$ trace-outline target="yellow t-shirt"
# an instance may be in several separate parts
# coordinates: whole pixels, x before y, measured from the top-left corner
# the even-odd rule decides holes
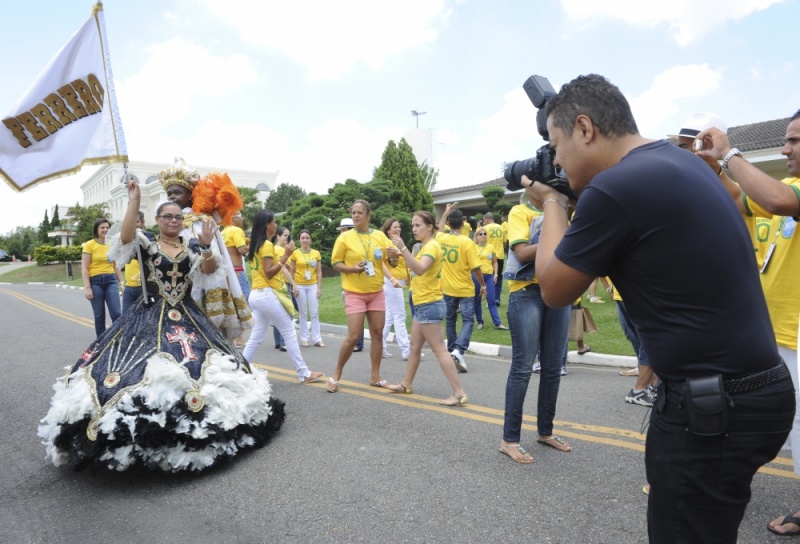
[[[388,268],[393,277],[401,281],[407,281],[410,275],[410,272],[404,259],[402,255],[398,259],[397,265],[393,267],[390,264]]]
[[[341,273],[342,288],[346,291],[364,294],[380,292],[383,288],[384,278],[382,266],[383,262],[388,260],[388,254],[387,250],[392,244],[382,231],[370,228],[369,233],[361,233],[355,228],[340,235],[335,242],[331,258],[332,267],[341,262],[348,266],[355,266],[366,259],[371,262],[374,270],[374,275],[368,276],[366,272],[358,274],[354,273]]]
[[[125,267],[125,287],[141,287],[141,274],[139,262],[137,259],[132,259]]]
[[[477,254],[481,263],[481,273],[492,275],[494,270],[492,262],[492,258],[495,254],[495,245],[488,243],[483,246],[476,245]]]
[[[469,235],[472,231],[472,228],[469,222],[465,219],[462,226],[461,230],[461,234],[465,236],[469,237]]]
[[[540,211],[529,204],[521,204],[513,207],[509,214],[508,223],[508,235],[509,251],[513,251],[514,244],[522,243],[528,243],[530,239],[530,226],[532,222],[537,216],[541,215]],[[531,284],[539,282],[534,275],[532,280],[528,281],[522,280],[508,280],[509,288],[509,292],[514,292],[522,289]]]
[[[89,267],[89,276],[92,277],[102,274],[115,274],[113,262],[108,259],[108,253],[109,245],[99,243],[93,239],[83,244],[82,249],[82,253],[91,255],[91,259]]]
[[[224,227],[221,233],[226,247],[237,248],[247,245],[245,233],[241,228],[234,225]]]
[[[460,298],[474,296],[474,285],[472,279],[472,271],[480,269],[481,263],[478,257],[476,246],[472,240],[462,235],[436,233],[436,240],[441,247],[443,256],[442,289],[443,294]]]
[[[308,253],[304,253],[298,247],[289,258],[295,265],[294,280],[297,285],[312,285],[317,283],[317,266],[321,259],[320,252],[314,249],[310,249]]]
[[[793,350],[798,350],[798,323],[800,319],[800,283],[797,279],[800,268],[800,237],[795,234],[797,221],[791,217],[773,216],[753,201],[745,200],[748,215],[759,217],[771,217],[769,233],[765,242],[767,246],[775,245],[765,271],[761,275],[761,281],[776,338],[778,344]],[[787,178],[782,181],[800,191],[800,178]]]
[[[412,299],[414,304],[417,305],[435,302],[442,299],[441,280],[443,250],[436,240],[429,240],[421,249],[415,260],[420,261],[423,256],[427,255],[433,259],[433,262],[426,272],[420,276],[412,273],[411,281],[412,285]]]
[[[495,223],[490,223],[484,227],[487,232],[487,243],[493,245],[496,251],[496,258],[499,260],[505,260],[504,250],[504,246],[506,242],[506,234],[502,226]]]
[[[281,289],[284,284],[283,274],[281,270],[270,279],[266,276],[264,272],[262,259],[269,258],[273,260],[273,264],[282,256],[285,251],[281,246],[274,246],[271,242],[265,241],[256,255],[251,261],[252,289],[261,289],[266,288]]]

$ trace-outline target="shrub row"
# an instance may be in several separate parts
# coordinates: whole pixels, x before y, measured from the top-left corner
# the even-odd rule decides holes
[[[39,266],[56,262],[77,261],[81,260],[81,245],[71,246],[56,246],[42,245],[35,248],[34,255],[34,259]]]

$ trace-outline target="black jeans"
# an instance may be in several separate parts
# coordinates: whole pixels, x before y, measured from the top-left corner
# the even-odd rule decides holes
[[[648,535],[651,543],[733,543],[737,541],[738,529],[751,495],[750,487],[752,478],[758,468],[774,459],[785,441],[792,426],[795,408],[794,388],[788,377],[781,381],[754,391],[730,395],[733,405],[728,407],[728,424],[726,432],[718,436],[698,436],[689,431],[682,393],[661,385],[657,396],[667,395],[663,407],[652,410],[646,445],[646,472],[651,488],[648,505]]]

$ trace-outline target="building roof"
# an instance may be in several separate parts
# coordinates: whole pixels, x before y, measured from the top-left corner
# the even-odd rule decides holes
[[[791,118],[785,118],[748,124],[729,128],[728,135],[732,145],[744,152],[775,148],[779,149],[785,144],[786,129]],[[496,179],[477,184],[439,190],[431,193],[434,198],[460,193],[467,189],[471,191],[478,191],[491,186],[505,186],[506,182],[502,177]]]
[[[744,125],[729,128],[728,135],[732,145],[738,148],[742,151],[753,151],[771,148],[780,148],[785,144],[786,129],[789,123],[790,117]]]

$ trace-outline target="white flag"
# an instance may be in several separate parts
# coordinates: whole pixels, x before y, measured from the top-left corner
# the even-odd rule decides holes
[[[107,47],[102,5],[99,1],[94,8],[92,16],[57,54],[22,98],[2,120],[0,127],[0,174],[16,191],[22,191],[38,183],[79,171],[83,165],[104,163],[116,161],[127,162],[127,150],[115,95],[110,60]]]

